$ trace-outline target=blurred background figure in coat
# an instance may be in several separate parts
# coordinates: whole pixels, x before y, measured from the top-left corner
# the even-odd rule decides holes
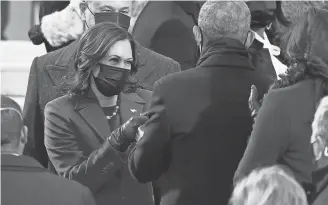
[[[234,189],[229,205],[308,205],[306,195],[303,189],[293,177],[289,175],[288,171],[282,168],[277,166],[270,167],[264,168],[258,170],[254,170],[251,174],[238,183]]]
[[[281,2],[275,1],[248,1],[247,4],[251,12],[251,28],[254,32],[255,36],[255,40],[249,50],[251,54],[253,64],[258,70],[264,72],[271,80],[272,84],[278,77],[279,79],[279,74],[283,73],[287,70],[287,66],[282,63],[279,59],[280,53],[280,49],[278,46],[271,44],[273,35],[267,35],[272,33],[272,24],[277,21],[286,26],[289,26],[289,23],[284,16],[281,10]]]
[[[316,169],[313,158],[310,142],[311,132],[312,134],[311,125],[316,108],[322,97],[328,95],[328,58],[326,54],[328,50],[328,29],[327,24],[328,14],[327,10],[311,8],[290,30],[286,35],[282,42],[286,45],[286,52],[290,58],[291,63],[285,75],[281,75],[281,79],[275,82],[266,96],[256,118],[247,148],[236,172],[235,177],[235,181],[240,179],[256,168],[264,166],[269,166],[277,164],[281,164],[287,166],[293,174],[295,178],[303,187],[306,191],[309,201],[311,201],[312,192],[316,193],[313,186],[313,173]]]
[[[66,46],[73,41],[74,41],[74,38],[72,38],[68,41],[62,36],[65,40],[55,42],[53,41],[48,42],[47,38],[44,37],[46,36],[49,31],[49,29],[55,29],[57,25],[53,24],[49,25],[49,18],[46,16],[48,15],[58,11],[60,11],[67,7],[69,3],[69,1],[41,1],[40,3],[39,18],[40,24],[36,25],[35,25],[29,30],[28,34],[33,44],[38,45],[44,43],[47,52],[50,52],[61,48],[65,46]],[[62,23],[64,23],[66,19],[62,19]],[[62,34],[65,35],[65,33]],[[58,34],[59,36],[59,31]]]
[[[196,41],[202,54],[195,67],[185,71],[166,76],[155,83],[150,108],[148,113],[149,119],[143,128],[144,134],[131,152],[129,160],[130,170],[137,180],[143,183],[153,181],[155,205],[197,205],[201,204],[212,205],[226,205],[231,193],[233,175],[246,147],[248,138],[251,132],[253,120],[248,108],[248,96],[250,87],[253,83],[259,86],[260,93],[266,93],[269,85],[265,77],[252,66],[247,49],[252,43],[254,35],[250,28],[251,15],[246,3],[238,1],[207,1],[201,8],[198,20],[198,25],[193,30]]]
[[[95,205],[95,202],[89,189],[78,183],[64,179],[48,172],[43,166],[34,159],[28,156],[24,156],[23,153],[24,148],[27,141],[27,128],[24,124],[20,107],[15,101],[3,95],[1,95],[1,173],[1,204],[16,205],[25,205],[29,204],[38,205],[56,205],[61,204],[80,205],[82,204]]]
[[[197,24],[198,15],[202,2],[188,1],[136,1],[136,5],[140,7],[134,16],[137,16],[132,29],[132,34],[136,40],[143,46],[163,55],[170,57],[180,63],[182,70],[193,68],[196,64],[198,51],[196,43],[193,37],[192,30],[193,26]]]
[[[324,97],[321,101],[315,114],[314,120],[312,124],[312,130],[311,143],[313,148],[314,156],[317,168],[313,176],[313,180],[316,185],[316,194],[311,198],[315,201],[311,205],[322,205],[328,203],[328,97]]]

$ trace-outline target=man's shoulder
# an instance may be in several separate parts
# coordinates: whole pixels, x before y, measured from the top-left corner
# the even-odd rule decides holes
[[[84,200],[85,197],[92,196],[90,191],[88,188],[81,184],[73,180],[70,180],[56,175],[48,172],[44,173],[43,177],[40,177],[40,180],[43,180],[43,183],[48,185],[46,186],[50,186],[46,189],[48,190],[52,190],[56,195],[61,196],[63,197],[61,201],[65,202],[65,198],[70,197],[72,197],[76,199],[74,200],[70,200],[70,199],[67,201],[75,201]]]
[[[34,60],[36,61],[37,69],[43,71],[46,67],[50,65],[54,65],[58,64],[58,66],[62,66],[61,64],[65,65],[70,59],[75,52],[76,50],[76,42],[73,42],[67,46],[51,52],[35,58]]]
[[[179,89],[180,85],[187,85],[190,83],[194,82],[199,76],[202,71],[201,69],[197,68],[192,68],[187,70],[179,72],[171,73],[165,76],[156,82],[156,84],[160,84],[162,86],[169,87],[170,89],[175,87]]]
[[[136,41],[136,46],[137,50],[139,53],[139,57],[143,59],[140,60],[143,61],[147,62],[147,64],[152,64],[159,67],[166,68],[171,68],[171,70],[175,70],[177,72],[181,70],[180,65],[179,63],[171,58],[165,56],[155,52],[149,49],[142,46],[138,43]]]

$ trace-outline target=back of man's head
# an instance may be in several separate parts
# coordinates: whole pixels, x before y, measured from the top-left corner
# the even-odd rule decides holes
[[[207,1],[202,7],[200,11],[198,21],[198,25],[202,30],[203,34],[207,37],[209,41],[218,39],[224,37],[233,38],[238,40],[244,42],[250,29],[251,14],[249,9],[245,3],[241,1]]]
[[[22,148],[21,144],[24,144],[26,137],[25,128],[23,124],[22,114],[20,106],[13,100],[8,97],[1,95],[1,109],[0,107],[1,115],[1,146],[3,151],[8,148],[9,149],[21,149],[19,150],[13,150],[20,153]],[[22,142],[23,139],[23,143]]]

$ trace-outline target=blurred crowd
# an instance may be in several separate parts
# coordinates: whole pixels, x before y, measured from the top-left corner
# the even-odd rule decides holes
[[[163,205],[328,205],[328,55],[328,4],[323,1],[116,1],[73,0],[69,1],[45,1],[40,3],[39,22],[28,31],[28,36],[34,45],[44,44],[48,54],[35,57],[31,65],[23,111],[13,99],[1,95],[1,169],[2,203],[10,205],[34,204]],[[3,32],[7,23],[8,2],[1,1],[2,40],[6,40]]]

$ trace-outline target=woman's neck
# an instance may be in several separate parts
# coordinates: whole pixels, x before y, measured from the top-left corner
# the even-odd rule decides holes
[[[96,86],[93,78],[91,78],[91,88],[97,98],[99,103],[101,107],[108,107],[115,106],[117,103],[118,96],[116,95],[108,97],[103,95],[97,88]]]

